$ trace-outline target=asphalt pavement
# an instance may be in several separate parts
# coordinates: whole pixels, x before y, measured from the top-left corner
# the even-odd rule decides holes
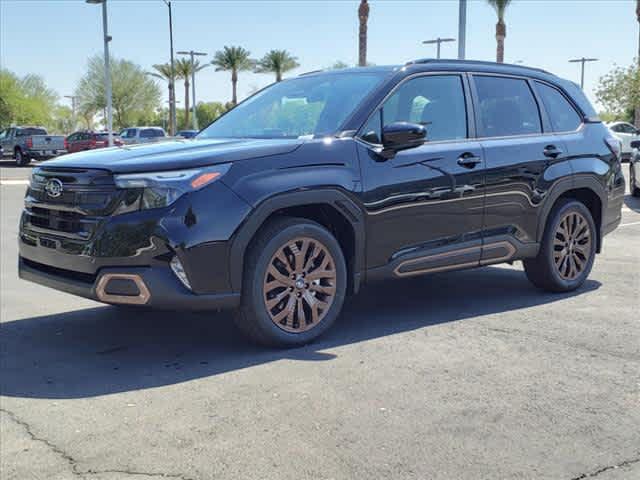
[[[5,479],[298,479],[640,479],[640,200],[627,196],[621,226],[606,239],[590,278],[581,290],[568,294],[543,294],[528,283],[519,264],[399,280],[370,286],[347,302],[343,315],[327,335],[311,346],[287,351],[268,350],[249,345],[232,324],[229,313],[142,312],[97,304],[19,280],[16,272],[18,220],[29,168],[12,168],[7,162],[0,165],[0,394],[0,478]]]

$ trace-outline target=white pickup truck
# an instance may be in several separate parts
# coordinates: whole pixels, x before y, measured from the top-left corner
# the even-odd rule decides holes
[[[10,156],[15,159],[17,165],[22,166],[28,164],[32,159],[41,160],[50,159],[66,152],[63,135],[48,135],[46,129],[39,127],[10,127],[0,132],[0,156]]]

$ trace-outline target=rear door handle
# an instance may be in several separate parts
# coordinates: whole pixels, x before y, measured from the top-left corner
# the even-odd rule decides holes
[[[554,145],[548,145],[543,149],[543,154],[547,157],[552,158],[556,158],[562,154],[563,152]]]
[[[459,156],[457,163],[466,168],[474,168],[478,164],[482,162],[482,158],[475,155],[469,152],[466,152]]]

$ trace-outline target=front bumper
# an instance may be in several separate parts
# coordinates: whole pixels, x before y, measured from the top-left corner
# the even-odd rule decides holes
[[[116,304],[137,305],[161,309],[194,310],[214,310],[234,308],[239,305],[240,293],[195,294],[186,289],[179,281],[168,267],[125,267],[103,268],[94,276],[60,269],[19,257],[19,278],[71,294],[105,303]],[[123,282],[110,286],[109,280],[120,280],[137,277],[141,283],[134,282],[131,286]]]

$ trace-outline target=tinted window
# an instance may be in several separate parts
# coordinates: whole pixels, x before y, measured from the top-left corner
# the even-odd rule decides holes
[[[480,123],[483,137],[495,137],[541,133],[541,123],[538,108],[530,88],[525,80],[500,77],[482,76],[474,76],[475,83],[478,95]]]
[[[154,136],[157,137],[164,137],[165,135],[164,131],[159,129],[155,129],[154,132]]]
[[[362,72],[354,73],[347,72],[343,73],[332,72],[323,74],[304,76],[275,83],[246,100],[218,119],[199,134],[200,138],[248,137],[253,138],[291,138],[323,136],[336,133],[358,105],[389,73]]]
[[[383,120],[385,125],[397,122],[408,122],[421,124],[426,126],[428,141],[440,141],[467,138],[467,125],[464,92],[461,78],[456,75],[443,75],[441,76],[423,76],[408,81],[401,85],[396,91],[385,103],[383,107]]]
[[[377,110],[375,114],[371,116],[367,123],[363,128],[360,136],[364,141],[375,144],[382,144],[381,137],[382,139],[381,128],[382,126],[381,121],[380,110]]]
[[[621,124],[621,127],[620,132],[625,133],[632,134],[636,132],[635,128],[629,124]]]
[[[144,129],[140,131],[140,138],[150,138],[155,136],[154,131],[150,129]]]
[[[552,87],[542,83],[536,82],[538,92],[543,102],[549,116],[554,131],[559,132],[566,132],[575,130],[582,124],[582,119],[560,91]]]

